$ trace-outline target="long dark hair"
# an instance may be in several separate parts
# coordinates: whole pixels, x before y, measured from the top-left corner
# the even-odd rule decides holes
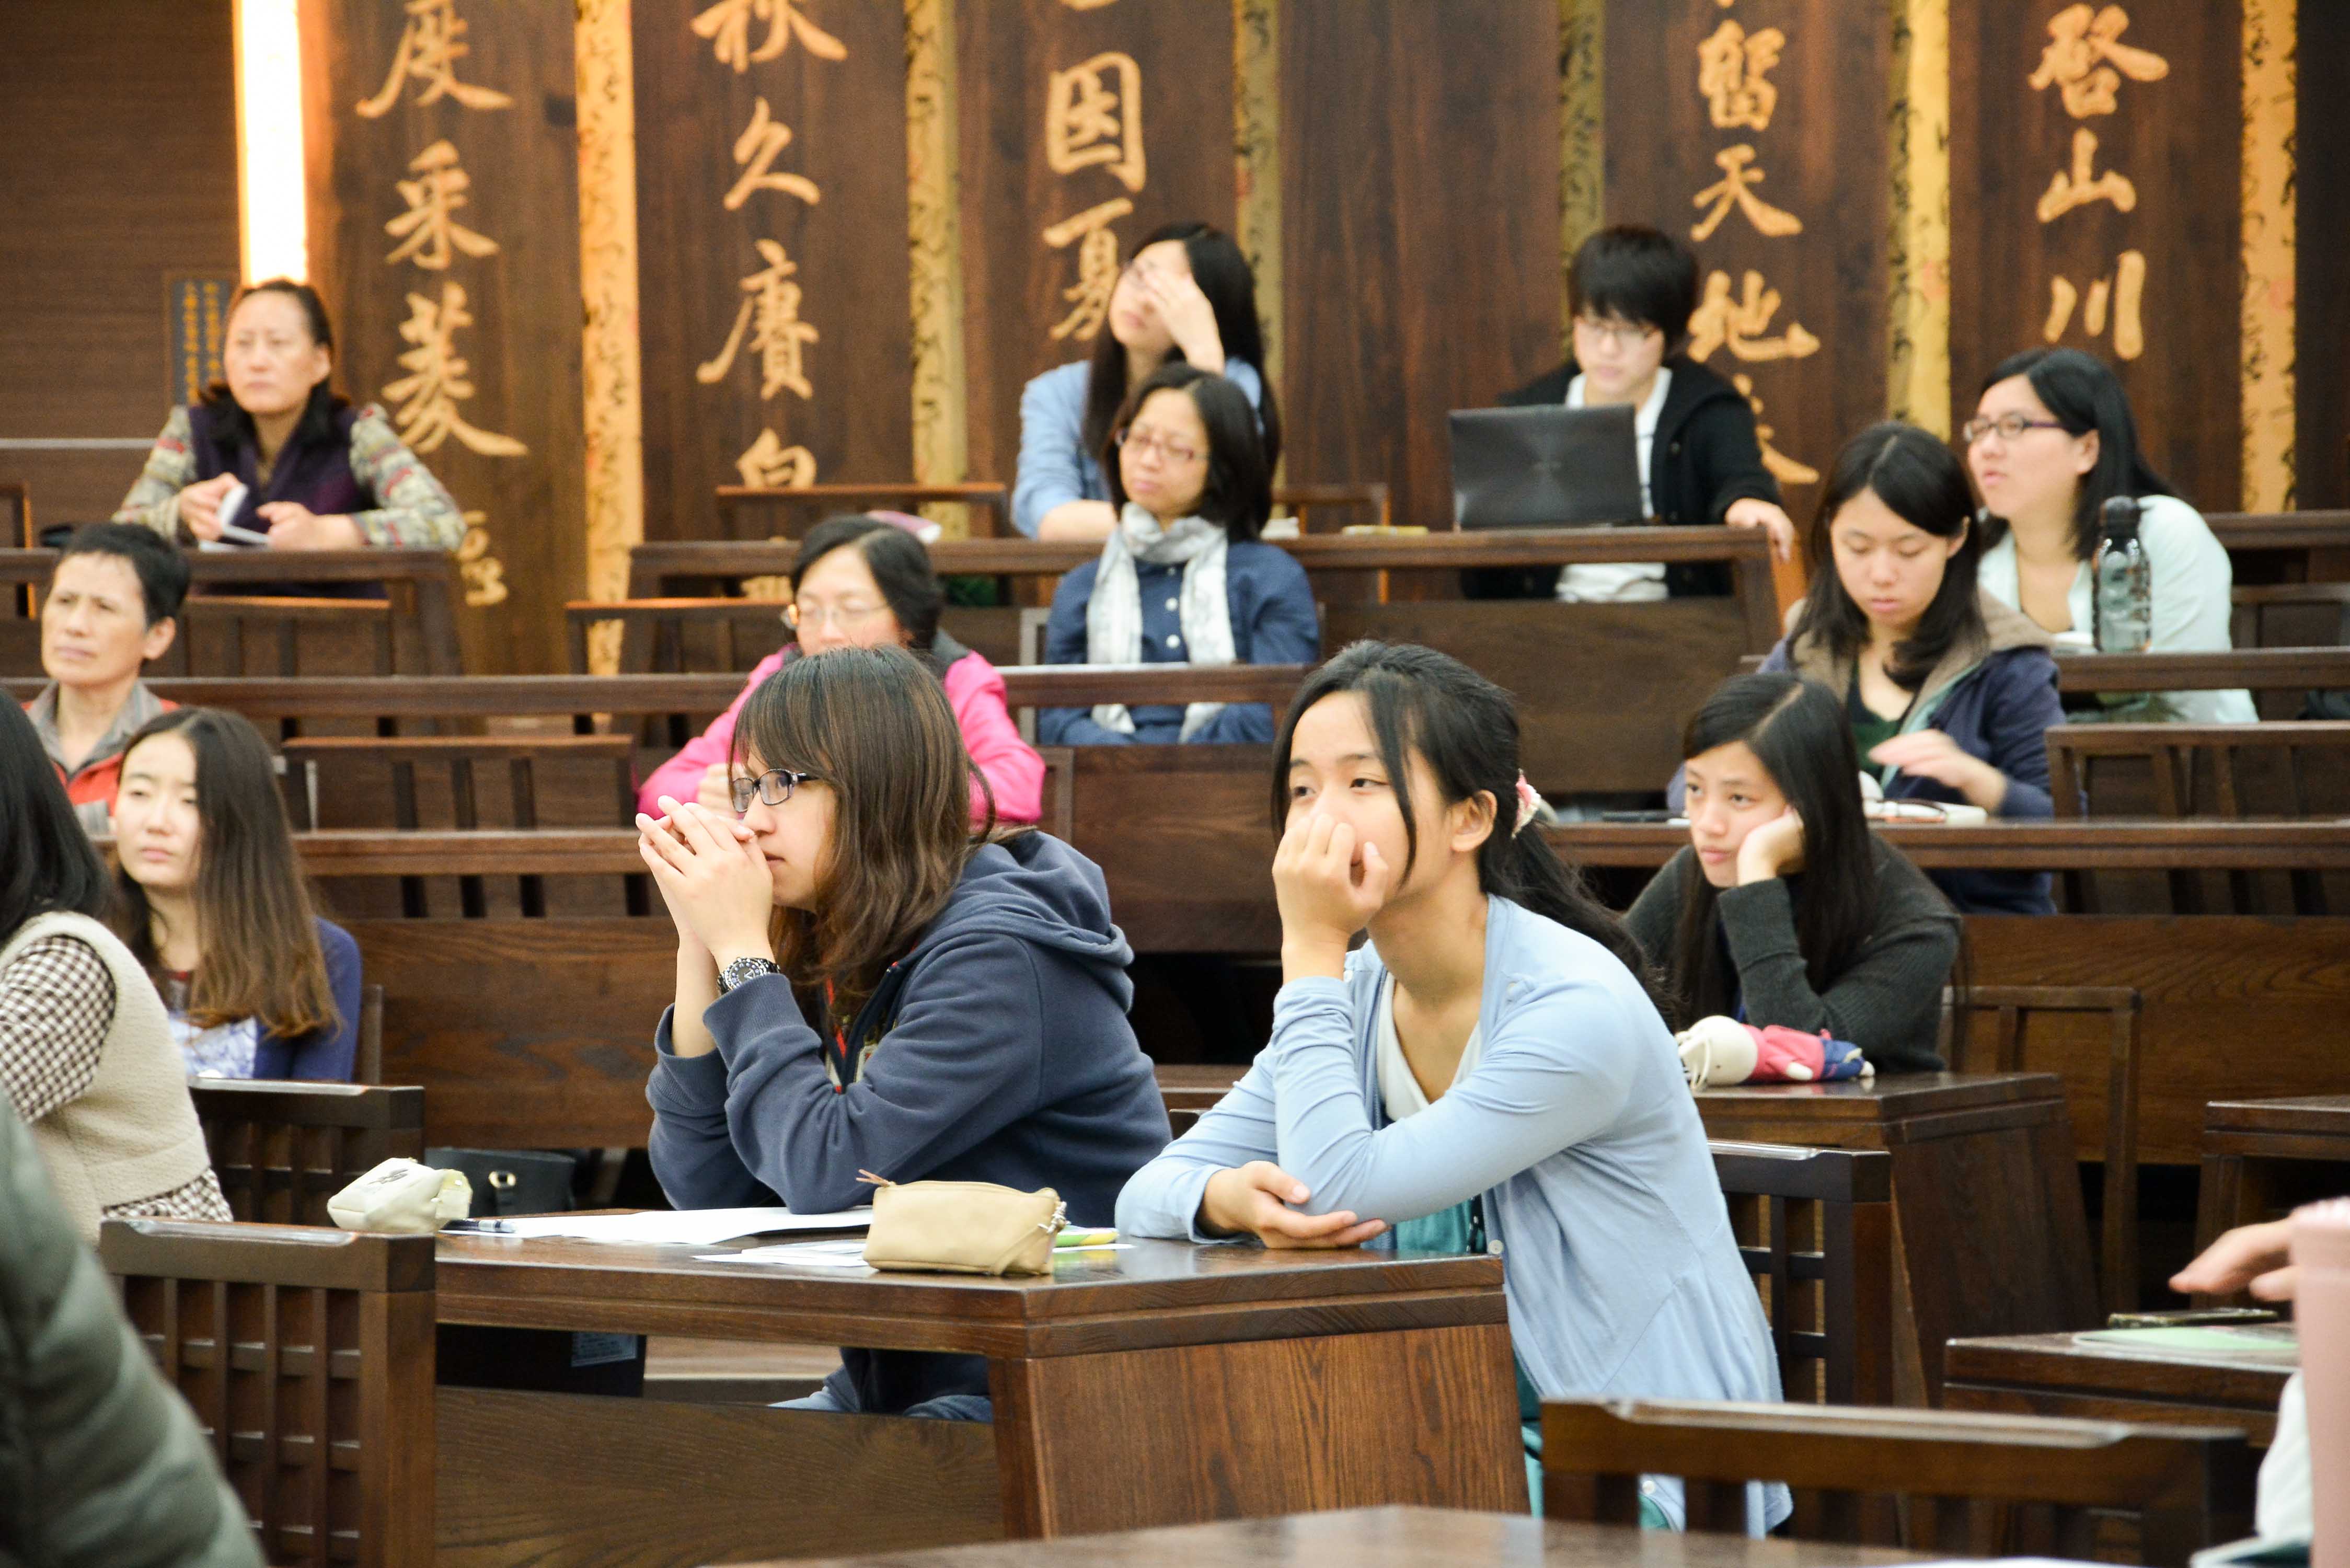
[[[818,561],[836,551],[852,545],[858,549],[911,649],[920,657],[935,667],[939,661],[932,656],[946,598],[924,545],[914,535],[893,524],[867,514],[841,514],[823,520],[803,538],[788,576],[795,596],[804,577]]]
[[[202,955],[189,991],[188,1017],[201,1028],[254,1017],[270,1033],[291,1038],[338,1025],[339,1022],[317,929],[313,899],[297,859],[271,754],[256,729],[240,714],[224,710],[181,708],[157,715],[130,736],[122,752],[125,769],[142,742],[176,734],[194,753],[199,842],[192,897]],[[152,977],[163,973],[147,889],[118,867],[116,931]]]
[[[2068,434],[2077,437],[2095,431],[2100,440],[2096,465],[2076,482],[2072,551],[2078,561],[2090,560],[2099,541],[2102,505],[2115,496],[2175,495],[2178,492],[2148,463],[2140,448],[2135,419],[2118,377],[2102,359],[2081,349],[2040,348],[2019,352],[1998,364],[1983,380],[1978,398],[1999,381],[2023,375],[2038,399]],[[1985,513],[1983,535],[1985,546],[1998,543],[2009,530],[2005,520]]]
[[[1303,715],[1323,699],[1337,693],[1358,693],[1365,702],[1405,828],[1408,855],[1397,876],[1408,876],[1419,847],[1407,753],[1416,752],[1426,760],[1448,806],[1486,793],[1495,802],[1495,822],[1475,857],[1481,888],[1596,941],[1628,969],[1661,1010],[1665,998],[1639,946],[1586,886],[1578,870],[1561,861],[1538,828],[1512,832],[1518,804],[1519,727],[1511,695],[1461,661],[1424,646],[1363,639],[1351,644],[1307,677],[1287,712],[1274,746],[1271,788],[1272,824],[1278,837],[1289,810],[1288,778],[1294,734]]]
[[[1877,901],[1873,844],[1862,809],[1856,746],[1840,700],[1819,683],[1785,672],[1737,675],[1718,688],[1686,726],[1681,752],[1685,761],[1736,741],[1746,744],[1803,820],[1804,845],[1801,881],[1792,888],[1797,943],[1814,990],[1825,992],[1874,930]],[[1681,1023],[1733,1011],[1739,988],[1716,922],[1716,890],[1693,853],[1683,857],[1680,915],[1669,963],[1669,980],[1685,1011]]]
[[[1904,521],[1939,540],[1964,536],[1961,545],[1945,563],[1941,583],[1908,639],[1896,645],[1887,673],[1901,688],[1915,692],[1954,643],[1987,639],[1977,587],[1981,541],[1972,528],[1972,500],[1964,467],[1943,441],[1913,425],[1892,420],[1873,425],[1849,440],[1839,452],[1807,539],[1806,551],[1810,580],[1804,607],[1794,634],[1798,640],[1817,639],[1839,659],[1854,659],[1870,639],[1866,615],[1846,590],[1835,566],[1831,532],[1837,513],[1862,493],[1870,493]]]
[[[1208,437],[1207,471],[1195,514],[1223,528],[1235,543],[1258,539],[1272,511],[1271,466],[1244,393],[1229,379],[1182,362],[1170,362],[1136,387],[1120,409],[1111,436],[1099,452],[1112,506],[1122,510],[1128,501],[1117,444],[1150,395],[1164,390],[1182,391],[1194,405]]]
[[[1252,414],[1261,430],[1268,472],[1278,464],[1283,439],[1277,402],[1265,366],[1263,331],[1256,305],[1254,274],[1240,246],[1225,232],[1200,221],[1168,223],[1149,233],[1133,248],[1132,256],[1159,242],[1182,242],[1193,280],[1210,303],[1226,359],[1244,359],[1260,373],[1261,399]],[[1106,325],[1097,334],[1089,370],[1082,441],[1087,451],[1099,454],[1107,441],[1128,393],[1128,366],[1126,348]],[[1182,361],[1182,349],[1171,348],[1170,362]]]
[[[310,285],[282,277],[244,285],[234,294],[223,319],[225,325],[245,300],[257,294],[275,293],[292,298],[302,310],[309,334],[317,346],[333,353],[333,335],[330,319],[321,296]],[[206,386],[199,405],[215,436],[230,446],[258,442],[257,429],[252,415],[236,401],[225,379],[216,379]],[[348,400],[334,391],[332,369],[310,391],[305,409],[287,441],[288,446],[333,439],[336,416],[349,406]]]
[[[943,909],[973,850],[994,828],[994,806],[989,793],[985,833],[974,836],[970,818],[970,781],[986,782],[972,764],[941,682],[903,648],[845,648],[790,661],[754,690],[741,714],[732,748],[736,763],[754,754],[766,766],[808,773],[831,788],[836,802],[830,845],[811,910],[778,909],[774,932],[779,963],[798,987],[831,986],[835,1016],[845,1020]]]
[[[13,701],[0,701],[0,842],[7,850],[0,858],[0,944],[9,940],[26,921],[44,913],[77,913],[103,920],[110,911],[113,894],[103,866],[78,822],[67,792],[26,712]]]

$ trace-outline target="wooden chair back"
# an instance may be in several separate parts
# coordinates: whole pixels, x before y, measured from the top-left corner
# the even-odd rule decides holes
[[[2241,1535],[2249,1522],[2253,1459],[2241,1431],[1914,1409],[1633,1400],[1561,1400],[1544,1403],[1544,1511],[1555,1519],[1637,1525],[1643,1473],[1682,1476],[1690,1530],[1743,1534],[1749,1481],[1782,1480],[1795,1493],[1796,1511],[1787,1529],[1794,1538],[1906,1546],[1954,1557],[1995,1557],[2017,1551],[2087,1559],[2092,1553],[2092,1510],[2137,1514],[2140,1563],[2183,1565],[2193,1551]],[[1905,1540],[1886,1540],[1880,1531],[1906,1513]],[[1888,1497],[1903,1500],[1899,1511],[1866,1505]]]
[[[354,675],[390,676],[396,670],[392,607],[388,600],[328,597],[275,597],[193,594],[182,604],[179,632],[171,649],[151,669],[154,675],[213,677]]]
[[[712,671],[746,673],[790,637],[780,622],[789,600],[775,598],[698,598],[665,597],[608,601],[574,600],[565,606],[567,654],[571,674],[588,674],[588,632],[597,624],[618,622],[622,629],[619,673],[670,673]]]
[[[1272,501],[1276,511],[1286,510],[1296,518],[1300,535],[1338,532],[1344,524],[1332,516],[1336,514],[1367,511],[1371,515],[1354,517],[1354,521],[1368,523],[1383,529],[1392,527],[1392,508],[1389,486],[1384,482],[1318,484],[1288,484],[1275,487]]]
[[[506,786],[503,826],[523,830],[546,826],[629,826],[636,812],[633,764],[637,741],[628,734],[474,736],[328,736],[289,739],[281,743],[288,808],[298,829],[311,829],[326,815],[335,826],[413,831],[422,826],[418,769],[446,770],[449,826],[463,832],[485,827],[478,774],[503,763]],[[547,914],[545,879],[535,873],[517,877],[520,913],[532,919]],[[488,892],[483,877],[459,876],[460,908],[466,918],[482,918],[488,913]],[[410,875],[400,881],[402,913],[411,919],[428,913],[426,879]],[[388,769],[389,803],[349,770]],[[629,913],[641,913],[647,897],[638,878],[629,878]],[[566,775],[559,783],[550,776],[559,768]]]
[[[2241,648],[2350,645],[2350,582],[2303,582],[2234,587],[2231,590],[2231,644]],[[2280,629],[2272,625],[2280,619],[2286,624]]]
[[[39,548],[39,544],[28,484],[22,481],[0,481],[0,504],[6,506],[11,515],[11,524],[5,535],[0,535],[0,544],[5,544],[30,550]]]
[[[134,1220],[107,1221],[99,1241],[101,1262],[122,1282],[124,1310],[163,1373],[192,1406],[254,1525],[265,1562],[312,1568],[431,1568],[434,1552],[435,1430],[434,1239],[296,1227]]]
[[[718,486],[715,494],[721,536],[731,539],[742,536],[738,517],[744,510],[785,510],[786,520],[781,538],[796,539],[825,516],[837,513],[862,510],[877,504],[904,511],[941,504],[964,507],[970,538],[1010,536],[1010,491],[1004,484],[983,482],[956,483],[827,483],[788,487]]]
[[[1066,843],[1075,842],[1075,748],[1055,746],[1038,748],[1045,765],[1041,818],[1038,826]]]
[[[352,1083],[368,1085],[381,1084],[381,1064],[384,989],[381,984],[362,985],[360,1016],[357,1032]]]
[[[263,1080],[200,1079],[189,1084],[213,1168],[234,1219],[244,1221],[328,1227],[328,1202],[337,1191],[386,1158],[423,1157],[424,1091],[420,1087]],[[382,989],[375,986],[379,1010]]]
[[[2106,1016],[2106,1132],[2103,1152],[2104,1200],[2100,1239],[2101,1294],[2107,1312],[2137,1310],[2137,1216],[2143,1004],[2140,991],[2122,986],[1975,985],[1944,991],[1943,1055],[1953,1072],[2000,1073],[2047,1070],[2051,1064],[2035,1058],[2028,1050],[2033,1021],[2065,1015]]]
[[[1785,1398],[1795,1402],[1877,1405],[1894,1397],[1893,1233],[1890,1155],[1881,1151],[1799,1147],[1716,1140],[1710,1145],[1743,1259],[1756,1282],[1772,1329]]]

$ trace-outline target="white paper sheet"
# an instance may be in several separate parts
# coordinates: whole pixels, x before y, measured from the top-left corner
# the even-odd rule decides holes
[[[698,1256],[696,1261],[837,1268],[865,1268],[863,1241],[855,1239],[787,1243],[743,1250],[735,1252]]]
[[[551,1215],[512,1219],[513,1234],[527,1239],[563,1238],[608,1242],[708,1245],[739,1237],[787,1231],[862,1230],[869,1227],[873,1210],[868,1206],[849,1210],[800,1215],[777,1206],[669,1211],[648,1211],[611,1215]]]

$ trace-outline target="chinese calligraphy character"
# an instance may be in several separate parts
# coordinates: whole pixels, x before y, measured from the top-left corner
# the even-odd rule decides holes
[[[789,280],[797,269],[779,243],[762,237],[754,245],[770,265],[741,280],[745,297],[721,354],[698,367],[694,374],[702,384],[714,384],[729,372],[749,327],[751,349],[761,358],[761,400],[771,400],[780,389],[788,388],[806,400],[813,396],[812,385],[805,374],[804,345],[819,339],[818,328],[800,319],[801,286]]]
[[[2109,200],[2118,212],[2133,211],[2137,199],[2133,182],[2115,170],[2093,176],[2092,169],[2098,144],[2095,135],[2085,127],[2077,127],[2074,134],[2071,171],[2056,172],[2036,205],[2037,217],[2043,224],[2070,211],[2099,200]]]
[[[757,439],[734,462],[745,487],[804,489],[815,482],[816,467],[813,455],[804,444],[785,447],[774,430],[763,428]]]
[[[2113,320],[2112,346],[2116,358],[2134,360],[2143,353],[2145,341],[2140,310],[2147,267],[2145,254],[2134,249],[2121,253],[2112,277],[2092,281],[2082,315],[2083,328],[2093,339],[2106,329],[2109,302]],[[2070,280],[2060,275],[2052,279],[2052,306],[2043,327],[2043,339],[2052,344],[2059,341],[2068,327],[2080,293]]]
[[[1147,177],[1142,137],[1139,69],[1132,56],[1106,52],[1068,69],[1049,73],[1047,91],[1045,141],[1047,165],[1055,173],[1066,174],[1087,167],[1103,165],[1131,192],[1142,191]]]
[[[1715,32],[1699,46],[1699,88],[1709,102],[1711,120],[1715,127],[1724,129],[1744,126],[1758,130],[1767,130],[1778,99],[1778,88],[1766,78],[1780,58],[1786,38],[1782,29],[1769,26],[1749,35],[1737,22],[1725,19]]]
[[[528,452],[525,444],[513,438],[476,428],[462,419],[456,404],[473,396],[468,362],[455,353],[454,337],[457,329],[473,324],[463,286],[444,280],[439,303],[414,292],[406,296],[411,315],[399,328],[400,337],[414,346],[396,361],[411,373],[382,387],[383,396],[398,404],[393,416],[400,439],[419,454],[431,453],[452,435],[468,450],[484,456],[519,456]]]
[[[756,99],[753,120],[733,146],[734,161],[745,165],[743,173],[723,199],[726,211],[740,210],[754,190],[768,189],[785,192],[812,204],[820,201],[820,192],[813,182],[796,173],[769,173],[769,166],[792,140],[791,129],[773,118],[766,99]]]
[[[1768,204],[1753,194],[1752,187],[1767,178],[1762,171],[1749,169],[1756,150],[1749,143],[1740,143],[1718,151],[1713,161],[1723,171],[1723,179],[1695,194],[1690,204],[1699,208],[1713,202],[1711,211],[1690,230],[1692,241],[1702,242],[1711,235],[1733,205],[1742,212],[1759,233],[1768,237],[1783,237],[1803,232],[1802,221],[1793,214]]]
[[[2095,11],[2085,3],[2067,5],[2047,24],[2051,39],[2027,84],[2037,91],[2058,84],[2064,109],[2075,119],[2116,112],[2117,89],[2123,74],[2138,82],[2152,82],[2167,77],[2170,67],[2163,57],[2117,41],[2130,22],[2122,5],[2109,4]]]
[[[1766,469],[1783,484],[1805,484],[1816,483],[1820,476],[1818,471],[1786,455],[1774,448],[1770,438],[1775,433],[1773,426],[1759,422],[1765,405],[1754,393],[1752,378],[1742,372],[1732,375],[1732,385],[1748,401],[1758,421],[1756,431],[1762,459]]]
[[[476,258],[498,253],[498,243],[453,221],[453,211],[469,204],[470,178],[459,165],[457,150],[445,138],[426,148],[408,166],[418,179],[394,182],[397,190],[409,207],[384,225],[384,233],[403,242],[386,256],[387,265],[411,259],[421,269],[444,271],[450,265],[452,248]]]
[[[1119,274],[1117,240],[1107,225],[1134,210],[1130,200],[1121,197],[1104,202],[1045,229],[1041,236],[1051,248],[1060,249],[1083,237],[1078,253],[1078,282],[1062,294],[1074,306],[1069,315],[1049,331],[1055,341],[1071,337],[1088,341],[1098,332]]]
[[[712,40],[715,57],[743,75],[750,63],[771,60],[785,53],[795,36],[812,57],[836,61],[847,57],[846,47],[836,37],[818,27],[799,11],[799,0],[721,0],[694,16],[690,25],[694,35]],[[748,34],[754,18],[769,23],[766,38],[755,51],[750,49]]]
[[[1690,318],[1689,354],[1700,362],[1724,345],[1741,361],[1762,362],[1808,357],[1819,350],[1819,339],[1793,319],[1777,337],[1762,337],[1782,302],[1779,291],[1766,288],[1761,273],[1750,268],[1743,273],[1742,297],[1733,302],[1728,273],[1717,269],[1709,275],[1700,304]]]
[[[466,108],[484,110],[507,108],[512,100],[508,94],[456,80],[455,62],[471,52],[471,46],[458,41],[469,26],[456,16],[454,0],[409,0],[405,7],[408,18],[388,78],[379,93],[355,106],[360,117],[380,118],[392,107],[403,84],[412,79],[424,85],[413,102],[426,106],[449,96]]]
[[[508,596],[508,587],[504,583],[502,561],[489,554],[491,543],[484,512],[469,511],[462,514],[468,528],[455,554],[465,586],[464,600],[469,607],[486,607],[504,601]]]

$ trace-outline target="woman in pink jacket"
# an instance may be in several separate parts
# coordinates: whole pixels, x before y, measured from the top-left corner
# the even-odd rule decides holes
[[[993,794],[996,819],[1006,824],[1039,821],[1045,764],[1036,751],[1023,740],[1008,711],[1004,681],[989,661],[938,628],[944,598],[925,548],[905,530],[875,517],[848,514],[822,522],[805,537],[790,575],[795,598],[785,618],[797,639],[755,666],[732,707],[641,784],[639,809],[659,815],[658,798],[664,794],[731,812],[726,764],[738,713],[751,691],[791,659],[845,646],[870,647],[894,642],[908,648],[938,672],[972,761]],[[973,822],[984,821],[988,805],[976,779],[971,793]]]

